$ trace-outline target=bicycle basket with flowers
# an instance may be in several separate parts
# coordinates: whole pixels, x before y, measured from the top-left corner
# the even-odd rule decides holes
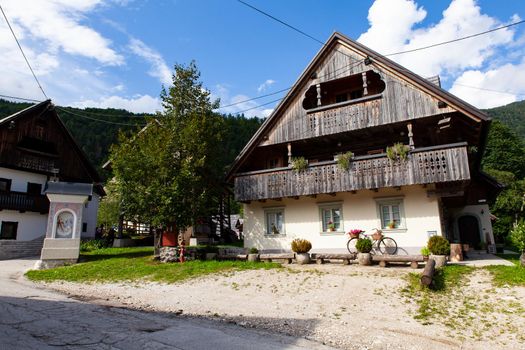
[[[380,240],[383,236],[382,231],[378,229],[375,229],[373,235],[372,233],[372,238],[375,240]]]
[[[352,229],[352,230],[348,232],[348,234],[350,237],[351,238],[359,238],[359,235],[364,232],[363,230],[359,229]]]

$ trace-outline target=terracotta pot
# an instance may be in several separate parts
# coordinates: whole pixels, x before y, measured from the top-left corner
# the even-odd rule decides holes
[[[248,254],[247,261],[252,262],[256,262],[260,261],[259,254]]]
[[[447,256],[445,255],[430,255],[430,257],[429,258],[434,260],[436,262],[435,264],[435,268],[439,268],[445,266],[447,263],[447,259],[446,261]]]
[[[372,257],[370,253],[358,253],[357,256],[357,260],[359,264],[364,266],[368,266],[372,264]]]
[[[310,262],[310,257],[309,253],[296,253],[295,255],[295,259],[298,264],[309,264]]]

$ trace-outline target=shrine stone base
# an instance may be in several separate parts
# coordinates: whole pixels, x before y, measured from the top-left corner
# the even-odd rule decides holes
[[[41,254],[41,259],[37,264],[39,269],[49,268],[77,262],[79,257],[80,249],[80,238],[72,239],[63,239],[45,238]]]
[[[35,264],[34,269],[37,270],[51,269],[52,268],[68,265],[71,265],[77,263],[78,259],[49,259],[47,260],[38,260]]]

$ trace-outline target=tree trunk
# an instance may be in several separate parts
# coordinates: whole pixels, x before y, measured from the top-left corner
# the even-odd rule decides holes
[[[433,277],[435,270],[435,264],[436,264],[435,260],[431,259],[430,258],[426,264],[421,276],[420,281],[421,285],[428,286],[432,283]]]
[[[160,252],[162,237],[162,229],[156,228],[154,231],[154,259],[160,259]]]
[[[525,267],[525,251],[523,252],[522,253],[520,257],[520,262],[522,267]]]

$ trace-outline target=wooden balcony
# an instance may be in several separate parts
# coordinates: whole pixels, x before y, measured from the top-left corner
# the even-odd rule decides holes
[[[289,168],[280,168],[237,174],[235,178],[235,199],[239,201],[246,201],[340,192],[380,188],[470,180],[470,175],[466,142],[446,145],[416,149],[410,152],[407,161],[391,162],[384,154],[355,157],[349,170],[342,170],[334,160],[310,165],[305,171],[297,172]]]
[[[14,210],[22,212],[28,211],[31,212],[47,213],[49,209],[49,201],[45,195],[40,195],[30,194],[23,192],[13,192],[0,192],[0,210]]]

